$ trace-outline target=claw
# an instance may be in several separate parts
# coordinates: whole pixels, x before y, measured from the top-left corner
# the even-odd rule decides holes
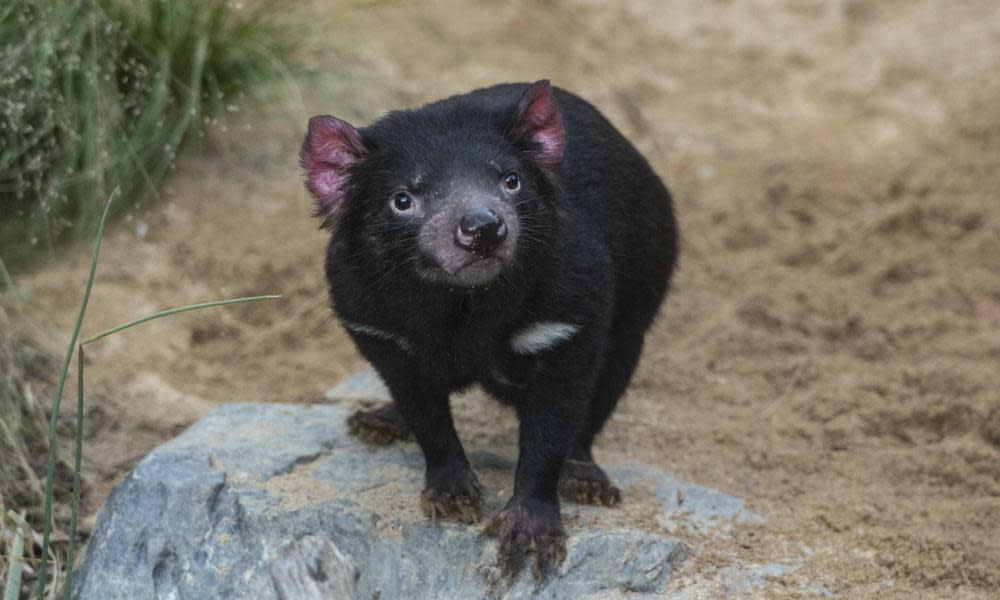
[[[482,508],[483,502],[481,490],[477,487],[475,491],[456,493],[452,493],[431,488],[424,489],[421,495],[421,506],[426,517],[435,520],[454,520],[468,524],[478,523],[482,518]]]
[[[467,469],[456,474],[432,480],[434,484],[425,488],[421,494],[421,506],[426,517],[435,520],[453,520],[468,524],[478,523],[482,519],[483,497],[483,489],[474,473]]]
[[[530,553],[536,555],[531,569],[537,584],[541,583],[548,575],[556,573],[566,557],[566,541],[567,537],[559,519],[558,508],[531,509],[521,503],[513,501],[486,526],[485,534],[500,537],[498,557],[499,569],[509,584],[514,580],[523,568],[525,560]]]
[[[621,501],[621,490],[612,484],[605,472],[595,463],[591,461],[566,460],[560,477],[559,488],[560,496],[569,501],[582,504],[601,505],[609,507],[618,505]]]
[[[398,440],[407,440],[412,435],[393,404],[386,404],[378,408],[371,410],[359,410],[350,416],[347,421],[349,432],[368,445],[383,446],[388,445]]]

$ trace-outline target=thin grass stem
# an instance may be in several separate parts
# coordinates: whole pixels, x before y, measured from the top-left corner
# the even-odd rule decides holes
[[[137,319],[125,323],[98,333],[85,339],[81,344],[85,346],[115,333],[149,321],[171,315],[204,308],[256,301],[281,298],[281,295],[263,295],[257,296],[193,304],[168,309]]]
[[[18,600],[20,595],[21,579],[21,575],[23,568],[23,564],[24,540],[22,531],[20,526],[16,526],[14,530],[14,540],[11,555],[11,560],[7,575],[7,580],[3,600]]]
[[[57,448],[57,426],[62,395],[70,364],[90,298],[99,257],[104,228],[111,207],[118,190],[116,189],[110,196],[104,210],[99,224],[86,286],[80,309],[63,363],[55,394],[52,401],[52,411],[48,434],[49,440],[43,518],[43,535],[39,571],[39,582],[37,600],[43,600],[45,587],[49,547],[52,524],[52,508],[54,492],[55,468]]]
[[[66,564],[66,578],[64,586],[63,599],[69,600],[71,589],[74,561],[74,556],[81,489],[82,456],[83,448],[84,402],[84,353],[83,344],[79,344],[77,355],[77,409],[75,435],[75,453],[74,472],[73,495],[71,507],[71,517]]]

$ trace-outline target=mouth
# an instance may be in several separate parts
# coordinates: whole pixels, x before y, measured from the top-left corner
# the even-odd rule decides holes
[[[447,267],[435,261],[434,266],[428,265],[418,269],[420,276],[428,281],[451,286],[470,288],[485,286],[495,280],[505,267],[507,262],[502,258],[495,256],[481,257],[475,256],[468,259],[454,267]]]
[[[498,270],[503,267],[504,262],[501,258],[494,256],[481,257],[477,256],[473,256],[469,260],[450,271],[442,267],[450,276],[455,276],[462,272],[473,271],[486,271],[495,269]]]

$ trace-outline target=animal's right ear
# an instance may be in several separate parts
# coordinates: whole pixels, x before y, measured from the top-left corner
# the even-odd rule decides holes
[[[352,168],[365,158],[367,153],[359,133],[354,127],[344,121],[330,115],[321,115],[310,119],[307,133],[300,152],[300,164],[305,172],[307,187],[317,201],[320,214],[327,218],[336,216],[342,209],[346,194],[349,175]]]

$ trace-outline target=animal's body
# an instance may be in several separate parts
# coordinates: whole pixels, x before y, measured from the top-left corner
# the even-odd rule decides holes
[[[325,262],[334,312],[392,391],[393,405],[353,417],[354,430],[371,438],[390,439],[409,430],[418,441],[426,461],[426,488],[420,498],[427,516],[474,522],[481,518],[482,492],[453,426],[448,394],[479,382],[499,402],[513,406],[520,420],[519,453],[513,497],[488,527],[501,537],[501,564],[508,573],[517,573],[528,551],[536,551],[536,576],[563,559],[565,538],[559,514],[559,492],[569,500],[614,505],[621,494],[591,457],[591,446],[627,386],[640,356],[644,337],[665,296],[677,256],[677,235],[670,194],[644,158],[591,104],[543,81],[532,84],[503,84],[435,102],[417,110],[394,112],[359,130],[331,116],[314,117],[303,146],[302,163],[321,215],[332,232]]]

